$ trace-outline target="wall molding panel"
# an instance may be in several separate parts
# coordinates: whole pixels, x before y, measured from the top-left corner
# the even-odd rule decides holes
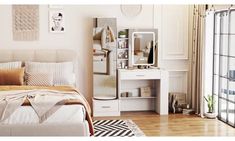
[[[165,60],[173,60],[180,59],[178,60],[184,59],[182,60],[188,59],[188,41],[189,23],[188,25],[189,19],[189,6],[185,5],[178,5],[180,6],[172,5],[163,5],[161,8],[162,17],[161,20],[162,33],[161,31],[162,37],[162,45],[161,43],[162,49],[162,59]]]
[[[188,71],[169,71],[169,92],[179,92],[188,94],[187,93],[187,86],[188,88],[187,83]]]

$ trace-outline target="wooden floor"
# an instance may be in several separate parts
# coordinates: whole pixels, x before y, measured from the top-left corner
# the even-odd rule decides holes
[[[118,117],[105,117],[93,118],[96,119],[130,119],[134,121],[138,126],[145,134],[147,136],[235,136],[235,128],[232,127],[216,119],[210,119],[202,118],[197,116],[189,115],[175,114],[171,114],[167,116],[160,116],[153,112],[125,112],[127,113],[122,113],[122,116]]]

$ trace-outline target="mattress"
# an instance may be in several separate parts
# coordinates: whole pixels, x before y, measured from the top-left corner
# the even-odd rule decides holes
[[[75,99],[71,98],[61,101],[60,106],[56,108],[54,107],[48,111],[38,111],[41,112],[48,112],[48,116],[46,113],[45,117],[37,115],[38,109],[34,107],[29,106],[36,103],[31,103],[28,99],[24,100],[22,106],[17,105],[16,109],[3,109],[3,113],[4,111],[8,117],[3,118],[4,120],[0,122],[0,136],[59,136],[90,136],[94,134],[93,126],[91,116],[90,117],[91,110],[89,105],[85,98],[75,89],[73,87],[65,86],[53,86],[49,87],[29,86],[5,86],[0,86],[0,91],[15,91],[26,90],[28,91],[27,96],[34,93],[29,93],[32,91],[35,92],[37,90],[48,90],[48,96],[52,92],[56,94],[61,92],[69,92],[80,95]],[[35,99],[33,95],[30,100]]]
[[[60,123],[69,123],[67,124],[74,123],[81,123],[85,122],[86,114],[85,109],[83,105],[64,105],[60,108],[54,113],[48,119],[42,123],[40,124],[46,124],[51,123],[49,124]],[[32,107],[30,106],[21,106],[9,117],[1,123],[0,124],[9,124],[7,125],[16,124],[35,124],[39,123],[39,119],[36,113]]]

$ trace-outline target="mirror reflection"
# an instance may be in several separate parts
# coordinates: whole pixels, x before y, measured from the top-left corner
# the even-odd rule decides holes
[[[133,32],[132,37],[133,55],[133,65],[153,65],[155,60],[154,61],[155,55],[155,51],[153,51],[155,44],[155,33],[153,32]]]

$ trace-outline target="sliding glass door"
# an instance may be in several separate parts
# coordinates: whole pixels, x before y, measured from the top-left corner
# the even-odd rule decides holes
[[[232,10],[227,10],[219,11],[215,12],[214,19],[214,46],[213,71],[213,93],[215,99],[216,97],[216,102],[218,102],[218,118],[228,124],[234,127],[235,127],[235,71],[235,10],[230,9]]]

